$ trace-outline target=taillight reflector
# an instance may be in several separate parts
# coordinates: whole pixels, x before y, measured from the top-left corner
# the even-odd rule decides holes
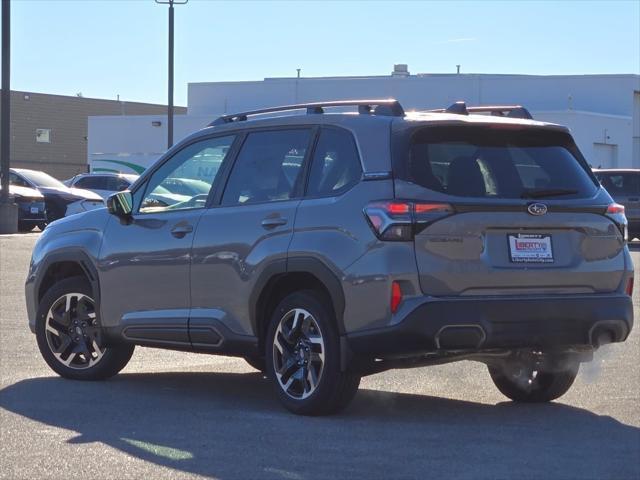
[[[392,285],[391,301],[390,305],[392,313],[396,313],[397,310],[402,301],[402,293],[399,282],[393,280]]]

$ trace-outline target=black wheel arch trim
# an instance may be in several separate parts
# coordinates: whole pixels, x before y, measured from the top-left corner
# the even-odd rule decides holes
[[[344,325],[345,298],[343,289],[339,278],[332,269],[319,259],[312,257],[294,257],[287,260],[287,273],[298,272],[305,272],[310,273],[320,280],[329,293],[336,316],[338,330],[341,335],[346,333]]]
[[[49,254],[43,259],[42,264],[38,266],[39,273],[35,279],[34,292],[37,301],[39,301],[40,295],[40,289],[43,281],[52,265],[57,263],[68,262],[78,264],[90,282],[96,304],[99,306],[100,294],[98,270],[88,254],[83,250],[75,248],[66,248],[59,251]]]
[[[290,273],[308,273],[316,277],[323,285],[329,293],[336,316],[338,330],[341,335],[345,334],[344,320],[345,298],[339,277],[322,261],[315,257],[294,257],[286,259],[279,259],[274,261],[264,268],[255,285],[249,300],[251,319],[251,323],[254,334],[259,337],[260,333],[258,327],[258,311],[257,313],[258,302],[264,289],[275,276]]]

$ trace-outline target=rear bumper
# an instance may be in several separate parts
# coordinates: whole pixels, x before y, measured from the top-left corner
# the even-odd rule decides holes
[[[633,307],[631,297],[622,294],[589,295],[508,297],[427,298],[421,299],[409,308],[401,309],[404,314],[394,325],[385,328],[354,332],[347,335],[349,347],[355,354],[378,356],[400,355],[438,351],[527,348],[556,349],[566,347],[595,346],[602,343],[620,342],[626,339],[633,325]]]

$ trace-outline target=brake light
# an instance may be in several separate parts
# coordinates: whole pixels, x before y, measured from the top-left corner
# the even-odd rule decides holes
[[[625,207],[622,205],[615,203],[611,203],[607,208],[606,214],[625,214]]]
[[[408,214],[410,210],[410,204],[406,203],[391,203],[391,202],[387,204],[386,208],[389,213],[393,215],[404,214]]]
[[[391,300],[390,305],[392,313],[396,313],[397,310],[402,301],[402,293],[399,282],[393,280],[392,285],[392,289]]]
[[[634,277],[630,277],[627,281],[627,286],[626,284],[625,292],[628,296],[632,296],[633,295],[634,281]]]
[[[415,232],[438,219],[453,213],[453,207],[445,203],[423,203],[407,201],[379,201],[368,204],[364,210],[365,215],[378,238],[390,241],[411,241]]]

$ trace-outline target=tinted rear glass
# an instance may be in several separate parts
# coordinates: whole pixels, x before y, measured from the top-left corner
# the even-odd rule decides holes
[[[492,198],[527,198],[531,195],[540,195],[536,198],[570,198],[594,196],[597,187],[569,134],[538,129],[505,129],[475,126],[471,127],[426,127],[416,130],[412,135],[408,153],[403,156],[409,162],[395,173],[398,177],[432,190],[456,196]]]

